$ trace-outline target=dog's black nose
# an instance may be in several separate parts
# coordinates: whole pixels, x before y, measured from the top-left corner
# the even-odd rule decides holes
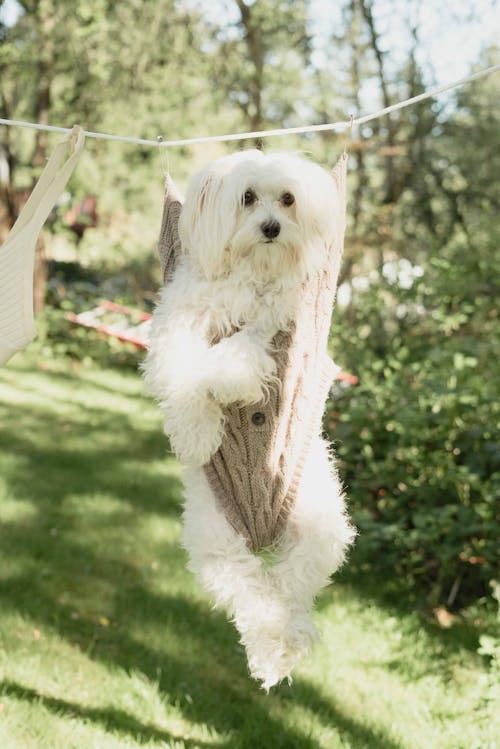
[[[269,239],[274,239],[279,235],[281,227],[279,222],[275,220],[269,220],[261,225],[261,229],[265,237]]]

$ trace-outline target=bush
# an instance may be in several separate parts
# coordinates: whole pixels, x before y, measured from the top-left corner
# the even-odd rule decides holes
[[[69,357],[78,361],[88,360],[105,367],[113,366],[136,369],[144,356],[144,351],[138,349],[132,344],[121,341],[117,338],[105,335],[95,330],[77,325],[69,321],[65,314],[69,312],[77,314],[95,307],[99,299],[110,297],[115,301],[122,304],[145,309],[147,305],[145,301],[138,304],[136,295],[125,296],[126,285],[122,276],[115,275],[111,279],[87,269],[76,263],[52,263],[50,270],[50,279],[47,285],[46,306],[42,314],[37,318],[38,344],[49,350],[54,357]]]
[[[496,370],[499,358],[498,341],[494,335],[499,318],[492,304],[500,269],[495,240],[479,233],[474,248],[463,237],[454,239],[426,260],[423,275],[407,290],[381,276],[355,298],[349,308],[335,310],[332,344],[337,362],[360,376],[359,386],[342,391],[330,405],[327,426],[338,446],[337,451],[360,533],[359,554],[375,570],[404,578],[413,591],[425,590],[429,605],[464,606],[485,593],[495,570],[495,542],[499,532],[495,504],[500,492],[500,443],[498,434],[500,383]]]

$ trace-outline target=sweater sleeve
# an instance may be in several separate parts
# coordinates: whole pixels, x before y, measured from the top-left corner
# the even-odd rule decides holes
[[[158,248],[164,284],[171,279],[175,266],[176,262],[181,250],[181,245],[178,230],[178,225],[181,211],[184,200],[172,179],[167,174],[162,220]]]

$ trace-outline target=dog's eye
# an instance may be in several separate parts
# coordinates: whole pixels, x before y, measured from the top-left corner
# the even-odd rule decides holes
[[[292,205],[295,201],[295,199],[293,195],[289,192],[285,192],[281,197],[281,201],[284,206],[288,207]]]
[[[257,198],[256,194],[252,189],[248,189],[244,194],[243,198],[243,202],[245,206],[250,206],[255,202]]]

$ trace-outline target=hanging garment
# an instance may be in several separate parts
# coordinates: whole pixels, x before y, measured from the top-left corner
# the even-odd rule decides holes
[[[224,407],[224,433],[221,445],[203,470],[221,508],[232,527],[246,539],[249,548],[256,552],[272,545],[280,536],[295,501],[300,480],[313,438],[320,433],[325,402],[332,382],[339,369],[328,356],[327,347],[330,324],[344,239],[346,203],[346,173],[347,157],[344,153],[332,172],[338,191],[341,218],[337,234],[322,271],[309,279],[303,286],[299,313],[290,330],[278,332],[272,341],[278,382],[269,384],[269,398],[248,407],[237,403]],[[172,181],[168,179],[160,237],[158,246],[165,283],[170,280],[180,248],[178,223],[183,201]]]
[[[75,126],[65,139],[57,145],[29,198],[12,228],[6,241],[0,248],[0,366],[4,364],[18,351],[22,350],[36,335],[33,310],[33,277],[36,243],[40,232],[48,216],[66,185],[78,161],[84,145],[85,136],[83,131],[79,126]]]

